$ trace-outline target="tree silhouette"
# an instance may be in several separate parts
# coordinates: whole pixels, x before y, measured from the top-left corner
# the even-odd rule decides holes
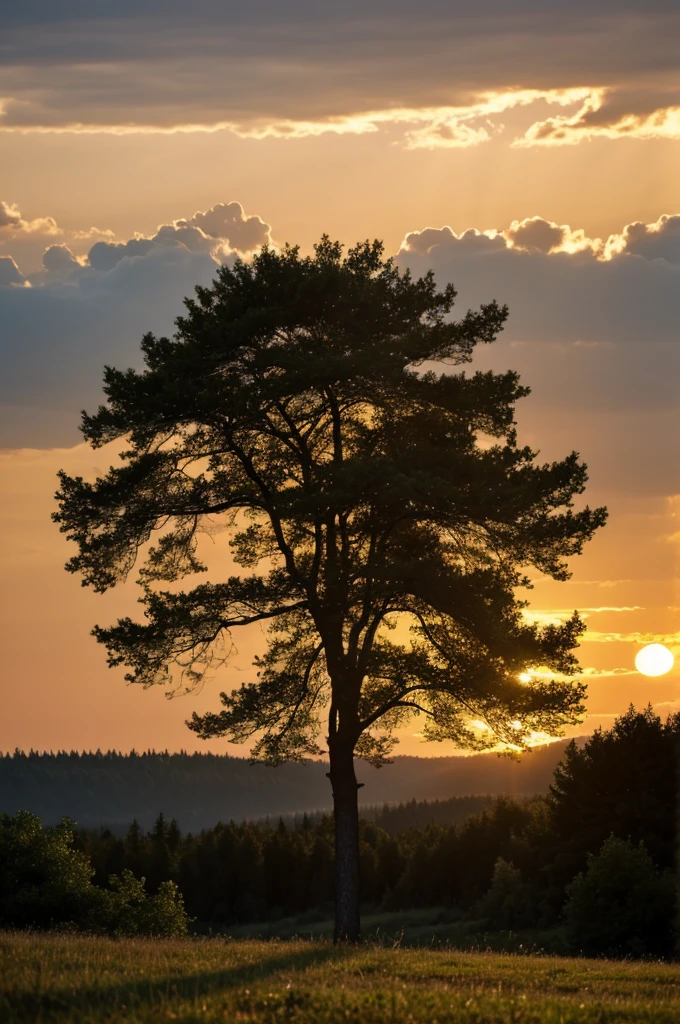
[[[126,618],[94,633],[108,648],[110,666],[129,665],[128,680],[148,685],[174,679],[189,689],[203,680],[209,667],[228,657],[230,630],[261,621],[269,624],[267,648],[256,661],[257,678],[222,696],[222,711],[194,717],[189,726],[201,736],[252,742],[252,757],[273,764],[320,753],[321,718],[325,717],[334,807],[336,854],[336,940],[356,939],[359,933],[359,874],[356,755],[380,766],[389,757],[394,731],[415,714],[424,716],[426,737],[479,748],[503,741],[522,748],[532,730],[556,732],[581,714],[584,686],[572,680],[519,682],[519,674],[538,663],[568,676],[578,667],[572,651],[583,628],[577,615],[560,627],[527,623],[515,593],[530,566],[560,580],[568,577],[565,558],[578,552],[606,518],[605,509],[573,511],[572,500],[583,491],[587,471],[575,452],[560,462],[538,465],[533,451],[516,443],[513,403],[527,393],[515,374],[454,371],[470,360],[476,344],[492,342],[508,313],[494,301],[454,322],[448,318],[456,294],[451,284],[438,292],[432,272],[416,281],[383,258],[382,243],[362,243],[347,252],[324,236],[309,258],[290,245],[277,252],[265,247],[248,263],[221,268],[212,288],[197,288],[173,339],[144,336],[145,371],[105,369],[107,404],[83,418],[82,431],[93,447],[127,437],[123,463],[93,484],[61,472],[56,521],[80,549],[66,567],[100,593],[127,577],[153,533],[159,534],[140,571],[146,622]],[[202,525],[218,518],[231,529],[231,549],[242,573],[181,592],[160,589],[161,584],[206,570],[196,550]]]

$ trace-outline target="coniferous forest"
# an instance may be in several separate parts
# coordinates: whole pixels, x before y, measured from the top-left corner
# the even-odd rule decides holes
[[[113,752],[67,752],[45,753],[17,751],[0,756],[0,812],[13,813],[21,809],[37,814],[45,824],[56,824],[64,814],[84,827],[104,826],[122,834],[134,818],[147,831],[161,812],[178,821],[183,831],[196,831],[221,821],[254,819],[330,811],[331,793],[327,777],[328,763],[320,760],[284,764],[275,768],[224,755],[151,752],[124,754]],[[529,796],[547,792],[555,767],[566,747],[563,741],[530,752],[518,761],[489,754],[435,758],[398,757],[382,771],[358,761],[364,808],[413,800],[446,801],[456,796],[495,795]]]
[[[365,910],[403,912],[416,908],[439,907],[476,922],[482,929],[562,928],[574,950],[595,954],[668,955],[675,941],[675,814],[680,714],[663,723],[650,708],[640,713],[631,708],[608,732],[598,732],[583,745],[568,743],[547,794],[530,798],[458,798],[432,803],[416,801],[372,811],[361,822],[361,900]],[[221,931],[250,922],[275,922],[285,917],[307,915],[307,921],[320,920],[331,911],[333,899],[333,821],[325,814],[255,821],[227,821],[192,833],[160,812],[150,830],[133,821],[122,835],[108,828],[41,828],[36,817],[25,811],[0,818],[0,925],[70,923],[97,930],[175,934],[185,929]]]

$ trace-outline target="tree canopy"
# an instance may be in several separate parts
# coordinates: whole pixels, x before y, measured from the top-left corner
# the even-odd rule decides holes
[[[508,314],[495,300],[453,321],[454,287],[438,289],[432,272],[415,281],[384,257],[381,242],[362,243],[346,252],[325,236],[308,258],[297,247],[263,248],[251,262],[222,267],[212,288],[198,288],[172,338],[144,337],[145,371],[105,369],[106,406],[83,418],[83,433],[94,447],[127,437],[123,463],[93,483],[61,473],[57,522],[80,549],[67,566],[100,592],[126,578],[140,556],[145,622],[125,618],[94,633],[108,648],[110,665],[128,665],[128,680],[144,684],[167,683],[172,665],[186,688],[201,682],[211,664],[228,655],[230,631],[257,621],[269,623],[268,645],[256,662],[257,677],[221,697],[223,710],[193,718],[189,726],[202,736],[223,735],[252,743],[252,757],[273,763],[320,753],[321,715],[326,717],[336,814],[356,803],[355,754],[379,766],[391,751],[394,731],[414,713],[425,717],[424,736],[479,748],[502,741],[520,748],[534,731],[557,732],[582,713],[584,686],[569,679],[519,678],[529,667],[542,665],[567,678],[577,669],[574,649],[584,626],[576,614],[565,624],[540,627],[526,618],[516,592],[535,570],[566,580],[567,562],[605,521],[606,510],[572,507],[585,485],[586,469],[576,453],[546,465],[516,439],[513,404],[527,393],[515,373],[465,372],[476,345],[494,341]],[[200,531],[217,520],[231,530],[231,550],[240,574],[177,592],[162,585],[206,570],[197,551]]]

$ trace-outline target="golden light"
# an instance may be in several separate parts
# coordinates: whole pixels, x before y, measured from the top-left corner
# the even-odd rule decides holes
[[[519,674],[519,681],[525,684],[529,683],[532,679],[532,675],[528,672],[523,672]]]
[[[646,646],[639,650],[635,658],[635,667],[643,675],[653,677],[665,674],[671,670],[674,664],[674,657],[671,651],[662,644],[654,643]]]

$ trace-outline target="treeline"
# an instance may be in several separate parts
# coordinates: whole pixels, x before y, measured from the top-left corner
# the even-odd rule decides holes
[[[675,942],[676,905],[674,867],[676,844],[677,753],[680,742],[680,714],[663,723],[650,709],[639,713],[632,708],[607,732],[598,732],[582,747],[569,743],[546,796],[529,799],[500,798],[456,824],[429,823],[422,827],[408,826],[409,818],[430,813],[423,805],[401,806],[389,832],[374,820],[361,822],[361,897],[365,910],[403,911],[423,907],[446,907],[486,931],[529,928],[562,928],[574,952],[670,956]],[[224,930],[245,922],[270,921],[307,912],[330,913],[333,901],[333,822],[328,815],[315,820],[308,816],[292,822],[228,822],[191,834],[160,814],[148,832],[134,822],[122,837],[107,829],[76,831],[71,854],[92,871],[91,886],[104,893],[143,878],[145,900],[163,895],[175,927],[184,907],[198,929]],[[11,846],[17,818],[4,817],[0,847],[0,891],[11,901],[28,886],[35,896],[52,885],[36,879],[35,861],[25,843],[23,857],[29,874],[23,879]],[[15,923],[0,898],[0,923]],[[69,877],[62,850],[57,884]],[[389,823],[395,809],[386,809],[384,823]],[[169,893],[176,893],[172,909],[168,901]]]
[[[331,810],[331,794],[325,761],[310,761],[272,767],[250,764],[247,759],[213,754],[43,752],[0,754],[0,812],[12,814],[21,809],[37,814],[45,824],[55,824],[65,815],[84,827],[107,826],[122,834],[134,818],[148,831],[160,811],[178,821],[184,831],[196,832],[219,821],[257,819]],[[524,796],[547,792],[554,768],[565,751],[564,741],[529,753],[518,762],[492,754],[438,758],[397,757],[390,766],[378,771],[359,762],[358,773],[365,786],[361,791],[365,808],[408,801],[432,801],[473,794]]]
[[[162,813],[148,834],[134,822],[124,837],[117,837],[109,830],[76,832],[76,845],[95,867],[94,882],[105,886],[110,875],[127,871],[146,879],[146,889],[153,894],[166,880],[176,881],[188,913],[202,923],[216,926],[271,920],[316,909],[331,911],[334,897],[333,819],[327,815],[316,821],[306,817],[292,825],[282,820],[274,824],[249,822],[221,824],[196,834],[182,834],[175,821],[167,822]],[[431,825],[389,833],[374,822],[363,820],[360,825],[361,900],[365,907],[388,910],[437,905],[470,908],[489,886],[498,856],[508,855],[516,837],[526,831],[542,816],[544,801],[540,798],[518,801],[497,797],[483,813],[470,815],[461,825]]]

